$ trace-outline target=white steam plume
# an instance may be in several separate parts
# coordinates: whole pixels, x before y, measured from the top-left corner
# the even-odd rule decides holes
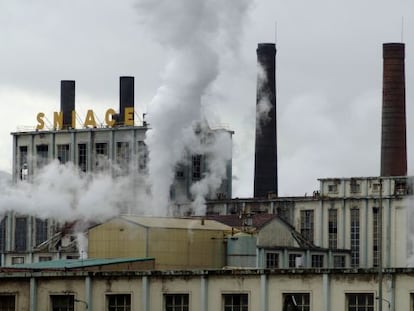
[[[54,160],[34,175],[30,181],[20,181],[15,184],[4,184],[0,191],[0,217],[9,211],[21,214],[34,216],[44,219],[51,218],[61,223],[79,220],[95,222],[101,222],[122,213],[144,213],[146,207],[143,203],[145,194],[145,188],[139,186],[141,176],[131,169],[131,174],[113,178],[111,168],[95,173],[82,173],[70,162],[61,165],[58,160]]]
[[[137,9],[144,23],[158,41],[166,47],[168,54],[167,64],[163,76],[163,84],[158,90],[148,108],[148,118],[151,128],[147,140],[150,152],[150,162],[149,167],[153,198],[153,214],[165,214],[169,203],[169,192],[174,176],[174,169],[178,163],[183,161],[185,151],[195,149],[190,145],[194,140],[194,133],[193,128],[196,123],[203,120],[203,105],[208,105],[204,101],[211,85],[216,79],[220,71],[220,64],[223,56],[227,53],[237,51],[243,21],[251,1],[245,0],[232,1],[212,0],[178,0],[174,1],[164,0],[157,1],[147,0],[138,0]],[[222,171],[218,170],[208,174],[203,181],[193,187],[192,191],[199,199],[198,192],[202,197],[209,187],[215,187]],[[211,158],[216,162],[224,157]],[[215,163],[212,167],[220,167]]]
[[[265,94],[263,90],[263,85],[267,83],[267,76],[264,68],[258,63],[258,75],[257,90],[257,94],[261,94],[259,101],[256,106],[256,125],[257,123],[256,130],[260,136],[261,134],[262,126],[271,120],[269,113],[272,107],[271,105],[270,98],[269,99],[270,94]]]
[[[192,207],[195,215],[205,215],[205,197],[216,189],[220,187],[223,179],[226,175],[227,163],[232,158],[231,138],[229,133],[221,131],[222,132],[215,132],[210,142],[201,146],[205,148],[201,153],[204,154],[207,160],[207,174],[199,181],[193,184],[191,188],[191,192],[194,197]]]

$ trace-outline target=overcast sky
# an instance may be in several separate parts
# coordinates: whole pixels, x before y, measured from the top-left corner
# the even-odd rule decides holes
[[[410,0],[403,1],[261,0],[252,2],[241,15],[229,14],[227,27],[232,29],[228,44],[234,49],[231,54],[225,49],[219,60],[218,75],[202,98],[211,126],[224,126],[235,131],[233,151],[233,197],[247,197],[252,195],[253,183],[256,83],[257,74],[256,59],[257,42],[277,42],[277,87],[279,195],[297,195],[310,194],[319,187],[317,179],[327,177],[377,176],[380,169],[380,129],[382,66],[382,43],[404,41],[406,45],[407,138],[409,174],[413,174],[414,86],[414,2]],[[119,75],[135,75],[135,104],[139,114],[145,113],[161,85],[171,51],[165,43],[165,36],[172,27],[183,27],[182,36],[173,39],[179,44],[185,44],[192,30],[188,25],[176,25],[195,10],[185,8],[201,1],[138,1],[129,0],[117,1],[104,0],[38,1],[17,0],[13,1],[0,1],[0,97],[2,121],[0,125],[0,170],[11,172],[12,146],[10,133],[25,126],[35,127],[37,112],[43,111],[50,119],[60,106],[60,79],[76,79],[76,105],[78,114],[83,118],[87,109],[93,109],[102,121],[106,108],[118,109]],[[167,6],[170,19],[151,12]],[[191,66],[186,66],[180,74],[191,77]],[[158,30],[151,29],[158,20]],[[242,22],[232,24],[236,18]],[[210,44],[218,44],[218,39]]]

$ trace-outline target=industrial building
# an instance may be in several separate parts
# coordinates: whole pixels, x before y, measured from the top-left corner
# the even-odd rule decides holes
[[[412,178],[407,176],[405,113],[404,43],[388,43],[383,45],[384,70],[381,159],[380,176],[319,179],[320,187],[309,196],[297,197],[278,197],[276,125],[275,44],[259,44],[257,51],[258,61],[267,77],[258,79],[257,110],[264,100],[271,104],[270,116],[256,125],[254,198],[231,199],[231,185],[221,189],[226,195],[213,195],[207,202],[207,214],[194,219],[164,219],[125,215],[91,227],[89,231],[89,256],[99,258],[93,269],[79,261],[70,269],[65,262],[50,262],[50,266],[38,263],[10,266],[9,255],[16,256],[13,247],[19,236],[17,217],[8,217],[2,230],[8,234],[3,261],[8,265],[0,271],[0,299],[12,309],[36,311],[47,306],[51,309],[60,307],[78,310],[237,310],[320,310],[329,311],[337,308],[350,311],[386,310],[414,310],[414,272],[408,259],[414,255],[414,243],[411,239],[411,212],[407,205],[408,196],[413,193]],[[43,162],[22,156],[22,150],[32,155],[65,161],[57,146],[64,144],[69,158],[83,170],[94,170],[98,161],[96,143],[107,141],[107,157],[112,161],[122,154],[122,139],[132,137],[127,146],[143,146],[147,126],[123,125],[108,128],[64,129],[71,122],[57,117],[59,130],[14,133],[14,180],[29,178]],[[125,269],[107,271],[96,266],[107,257],[121,257],[125,260],[141,260],[155,267],[145,271]],[[110,121],[125,123],[131,115],[126,113],[121,117],[109,111]],[[178,208],[191,211],[189,202],[177,204],[176,214],[180,214]],[[24,258],[30,263],[36,261],[34,254]],[[30,229],[27,235],[31,240],[37,231]],[[87,153],[86,160],[79,155]],[[96,138],[110,136],[100,141]],[[29,223],[33,229],[34,218]]]
[[[0,305],[8,310],[32,311],[49,310],[134,310],[139,311],[162,310],[190,310],[209,311],[224,310],[267,311],[273,310],[290,311],[319,310],[323,311],[340,310],[360,311],[377,310],[382,302],[383,310],[413,310],[414,298],[414,272],[412,268],[387,269],[383,279],[384,293],[382,300],[378,300],[378,275],[376,269],[264,269],[247,269],[158,271],[122,270],[107,271],[103,263],[99,269],[99,260],[91,268],[83,267],[81,262],[68,266],[64,263],[55,262],[41,270],[37,264],[16,268],[3,268],[0,272]]]
[[[13,179],[15,183],[32,182],[41,169],[54,160],[63,165],[69,162],[77,166],[81,174],[96,173],[104,173],[111,174],[113,178],[128,175],[137,180],[137,187],[142,187],[145,193],[147,185],[141,180],[146,178],[148,171],[147,164],[149,156],[145,141],[146,133],[151,127],[144,119],[139,124],[134,108],[134,77],[120,77],[120,102],[118,114],[111,108],[105,112],[105,124],[99,124],[92,109],[88,111],[82,124],[77,126],[78,117],[75,110],[75,81],[69,80],[61,81],[61,111],[53,113],[53,121],[48,125],[48,119],[43,111],[38,113],[36,130],[13,132]],[[75,240],[76,236],[70,234],[57,243],[56,239],[60,237],[63,224],[59,223],[52,219],[41,219],[33,215],[21,215],[11,211],[0,221],[0,243],[1,265],[34,262],[41,260],[78,257]],[[189,154],[177,168],[174,182],[170,190],[171,202],[176,203],[171,207],[172,213],[178,209],[174,206],[191,202],[192,196],[190,189],[193,184],[201,180],[207,171],[208,154]],[[226,166],[226,176],[219,187],[208,194],[207,199],[224,198],[231,198],[231,159]],[[225,133],[231,139],[233,132],[225,129],[211,129],[204,126],[193,129],[206,146],[214,140],[216,135]],[[131,206],[125,206],[120,203],[117,207],[120,213],[131,213]]]

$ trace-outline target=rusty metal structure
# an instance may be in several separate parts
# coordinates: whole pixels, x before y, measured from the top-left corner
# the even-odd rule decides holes
[[[278,190],[277,175],[277,144],[276,109],[276,91],[275,70],[276,64],[275,60],[276,52],[276,47],[274,43],[259,43],[256,51],[259,70],[257,84],[256,119],[255,152],[254,190],[254,197],[266,197],[270,194],[277,196]]]
[[[72,126],[72,113],[75,109],[75,81],[73,80],[62,80],[61,83],[61,88],[60,107],[61,111],[63,114],[63,128],[68,128]]]
[[[405,176],[407,172],[406,130],[405,88],[405,47],[403,43],[385,43],[383,46],[383,87],[381,149],[381,176]]]

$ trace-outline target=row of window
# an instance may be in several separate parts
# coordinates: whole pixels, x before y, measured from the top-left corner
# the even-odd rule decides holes
[[[374,311],[374,293],[346,293],[346,310],[351,311]],[[309,293],[284,293],[283,298],[282,311],[311,311],[311,301]],[[245,293],[222,294],[222,311],[249,311],[249,295]],[[179,294],[163,294],[163,311],[190,311],[190,298],[188,293],[181,293]],[[87,302],[76,299],[74,295],[70,294],[64,295],[50,295],[50,310],[55,311],[71,311],[75,310],[75,304],[83,304],[87,307]],[[132,311],[131,294],[108,294],[106,297],[106,310],[111,311]],[[16,295],[0,295],[0,311],[16,311]]]
[[[27,249],[28,217],[15,217],[14,238],[14,251],[26,251]],[[34,239],[35,245],[38,245],[47,240],[48,236],[48,220],[36,218],[35,221],[35,234]],[[0,251],[6,251],[6,239],[7,215],[0,222]]]
[[[265,267],[271,269],[282,268],[280,260],[280,254],[277,252],[266,252],[266,260]],[[293,253],[288,255],[288,262],[289,268],[293,268],[304,267],[303,256],[302,254],[297,254]],[[316,254],[311,256],[311,268],[320,268],[324,267],[324,254]],[[343,255],[333,255],[334,264],[334,268],[344,268],[346,264],[346,257]]]
[[[202,174],[203,170],[202,165],[202,155],[194,155],[192,156],[191,169],[191,178],[194,180],[198,180],[202,178]],[[178,165],[176,169],[175,175],[177,179],[185,179],[185,169],[184,165]]]
[[[351,262],[351,267],[358,267],[360,262],[360,211],[357,207],[350,210],[350,232]],[[333,208],[328,210],[328,247],[331,249],[338,249],[338,210]],[[313,242],[314,230],[314,210],[301,210],[300,215],[300,231],[302,235],[310,241]],[[378,266],[379,251],[378,228],[378,207],[373,207],[372,211],[373,211],[372,225],[373,229],[373,244],[372,248],[373,256],[373,265],[374,267]]]
[[[407,184],[407,181],[403,179],[404,180],[396,180],[394,186],[394,195],[401,195],[412,194],[413,192],[413,186],[409,184]],[[361,184],[355,180],[351,180],[349,186],[349,190],[351,194],[360,193],[361,193]],[[375,182],[370,185],[372,193],[379,193],[381,190],[381,188],[384,188],[380,182]],[[327,184],[329,185],[327,187],[328,193],[333,194],[337,194],[338,192],[338,183]]]
[[[131,155],[131,151],[129,142],[116,142],[116,163],[122,167],[120,168],[128,168]],[[95,166],[99,168],[104,167],[107,161],[106,160],[109,155],[108,143],[99,142],[101,143],[95,143],[95,149],[96,161]],[[77,145],[77,164],[82,171],[86,172],[88,169],[88,145],[85,143],[81,143]],[[138,141],[136,153],[138,157],[138,169],[143,172],[147,166],[147,158],[148,154],[146,144],[142,141]],[[48,163],[49,149],[49,145],[45,144],[36,146],[36,167],[42,167]],[[28,146],[19,146],[19,153],[20,177],[23,181],[27,175],[28,151]],[[63,164],[71,161],[71,144],[58,144],[56,158]]]

